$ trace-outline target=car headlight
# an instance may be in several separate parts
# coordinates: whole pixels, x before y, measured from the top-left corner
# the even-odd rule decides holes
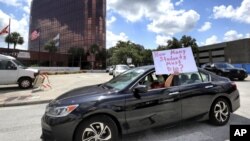
[[[79,105],[67,105],[69,106],[55,107],[51,107],[47,106],[46,108],[46,112],[44,113],[48,116],[53,117],[62,117],[66,116],[76,109]]]

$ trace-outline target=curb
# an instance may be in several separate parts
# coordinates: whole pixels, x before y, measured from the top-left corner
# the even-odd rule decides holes
[[[6,103],[0,104],[0,108],[3,107],[10,107],[17,106],[32,105],[41,104],[48,103],[53,100],[51,98],[50,100],[46,100],[36,101],[23,102],[17,103]]]

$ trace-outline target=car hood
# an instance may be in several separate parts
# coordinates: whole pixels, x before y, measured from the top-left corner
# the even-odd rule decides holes
[[[37,73],[38,73],[38,69],[28,68],[24,69],[30,71],[32,72]]]
[[[112,89],[108,89],[103,87],[100,85],[94,85],[90,86],[82,87],[75,89],[74,89],[63,94],[58,97],[49,104],[51,105],[55,105],[53,104],[60,105],[65,105],[79,103],[95,101],[100,100],[103,96],[112,94],[112,93],[116,92],[116,91]]]

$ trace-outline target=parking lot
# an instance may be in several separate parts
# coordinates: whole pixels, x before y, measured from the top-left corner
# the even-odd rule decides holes
[[[213,126],[206,122],[190,122],[180,123],[180,125],[172,128],[158,128],[140,132],[125,136],[122,138],[126,141],[184,141],[182,140],[189,141],[222,141],[229,140],[229,125],[234,124],[250,124],[250,95],[248,91],[250,84],[250,76],[244,81],[235,81],[240,92],[241,106],[234,114],[232,114],[229,122],[227,125],[219,127]],[[0,139],[5,141],[6,140],[33,141],[40,141],[41,129],[40,120],[44,112],[46,104],[40,104],[36,105],[23,106],[7,107],[1,107],[0,110],[1,117],[0,118]],[[112,77],[105,73],[82,73],[84,74],[61,75],[57,75],[49,76],[52,87],[52,89],[46,89],[39,91],[33,91],[32,89],[26,90],[21,90],[14,85],[8,86],[0,86],[0,101],[4,102],[6,98],[15,97],[17,98],[12,100],[12,103],[28,100],[34,100],[48,99],[56,97],[64,92],[69,90],[80,86],[84,86],[104,82],[112,78]],[[26,98],[20,100],[20,96],[31,96]]]

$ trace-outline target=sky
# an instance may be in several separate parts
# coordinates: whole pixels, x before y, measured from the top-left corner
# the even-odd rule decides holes
[[[167,40],[175,37],[179,39],[184,35],[191,36],[196,39],[199,46],[201,46],[239,39],[246,38],[250,38],[250,0],[211,0],[207,1],[203,0],[107,0],[107,19],[106,17],[107,27],[106,35],[107,41],[107,48],[114,47],[118,40],[127,41],[129,40],[135,43],[143,45],[145,48],[154,49],[161,45],[166,45]],[[18,31],[24,38],[25,42],[22,46],[18,45],[17,48],[22,49],[27,49],[28,43],[29,22],[30,4],[32,0],[0,0],[0,30],[8,24],[10,16],[11,20],[11,31]],[[0,36],[0,47],[4,47],[8,46],[4,42],[4,36]]]

